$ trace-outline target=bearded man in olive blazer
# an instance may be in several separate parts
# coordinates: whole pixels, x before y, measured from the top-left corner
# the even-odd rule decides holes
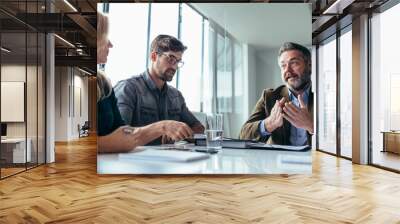
[[[249,139],[266,142],[270,144],[291,145],[311,145],[311,136],[314,132],[313,119],[313,94],[311,91],[311,52],[305,47],[295,43],[288,42],[283,44],[279,51],[278,61],[281,71],[281,77],[285,84],[274,89],[265,89],[257,103],[251,115],[242,128],[240,134],[240,139]]]

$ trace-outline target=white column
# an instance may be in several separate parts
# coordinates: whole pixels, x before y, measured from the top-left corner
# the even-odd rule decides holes
[[[363,164],[367,164],[368,160],[368,72],[368,42],[367,38],[368,34],[368,15],[363,15],[353,20],[352,29],[352,53],[353,51],[352,60],[352,89],[353,101],[352,116],[352,159],[354,163]]]
[[[256,65],[255,60],[256,62],[255,52],[254,48],[247,44],[244,44],[242,50],[243,48],[243,60],[244,58],[243,69],[245,74],[244,79],[244,99],[243,104],[244,102],[245,107],[243,112],[244,120],[247,120],[251,113],[257,101],[260,96],[256,94]]]
[[[55,69],[54,71],[55,65],[55,55],[54,50],[55,46],[54,41],[54,34],[47,34],[46,37],[46,97],[46,163],[51,163],[55,161],[55,148],[54,144],[55,126]]]

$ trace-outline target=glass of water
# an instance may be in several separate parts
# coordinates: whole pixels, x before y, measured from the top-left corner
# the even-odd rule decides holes
[[[221,114],[207,114],[206,119],[206,126],[205,130],[206,138],[206,144],[208,151],[218,151],[222,149],[223,129],[223,115]]]

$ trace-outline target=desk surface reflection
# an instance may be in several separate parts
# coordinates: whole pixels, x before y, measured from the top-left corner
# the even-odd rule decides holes
[[[121,159],[119,153],[109,154],[98,154],[97,159],[97,170],[98,174],[311,174],[312,170],[312,157],[311,150],[300,152],[272,150],[240,149],[224,148],[216,154],[210,154],[210,157],[207,159],[189,162],[180,162],[154,161],[135,159]],[[161,146],[144,146],[138,148],[140,149],[159,149],[165,147],[165,145]],[[198,146],[188,145],[186,147],[193,150]]]

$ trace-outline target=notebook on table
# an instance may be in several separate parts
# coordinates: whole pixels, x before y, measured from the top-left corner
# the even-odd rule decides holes
[[[172,150],[149,149],[144,149],[146,150],[136,152],[122,153],[119,154],[119,158],[122,159],[129,159],[146,160],[155,161],[176,162],[188,162],[200,160],[210,158],[209,154],[204,153],[184,151]]]
[[[302,146],[279,145],[271,144],[264,144],[266,143],[250,140],[244,140],[238,139],[224,138],[222,142],[222,147],[224,148],[245,149],[257,149],[274,150],[295,151],[306,151],[310,149],[312,148],[308,145]],[[206,146],[206,140],[204,135],[204,137],[199,135],[200,136],[195,136],[194,141],[196,146]]]
[[[234,139],[230,138],[225,138],[224,136],[222,143],[222,147],[225,148],[236,148],[240,149],[249,148],[249,144],[252,143],[257,143],[257,141],[247,140]],[[202,134],[195,134],[193,139],[192,139],[188,142],[195,142],[193,143],[197,146],[206,146],[206,136]]]
[[[255,143],[249,143],[248,146],[249,148],[254,149],[260,149],[275,150],[294,151],[306,151],[311,149],[311,147],[309,145],[301,146],[281,145],[271,144],[267,144],[259,142]]]

